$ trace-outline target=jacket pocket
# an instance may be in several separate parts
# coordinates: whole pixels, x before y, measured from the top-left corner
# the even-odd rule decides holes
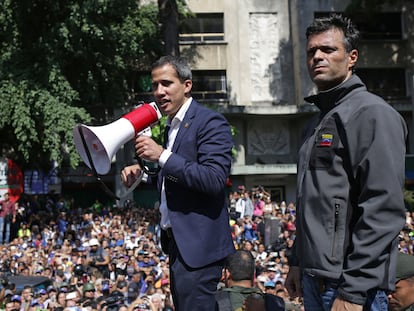
[[[318,131],[316,134],[314,144],[311,155],[309,165],[311,169],[329,169],[333,164],[334,159],[338,145],[339,138],[337,132],[336,126],[333,118],[329,118]]]
[[[332,165],[335,153],[333,149],[328,147],[319,147],[317,146],[313,149],[311,159],[309,164],[311,169],[328,169],[333,166]]]
[[[345,229],[346,217],[346,208],[345,201],[338,198],[333,198],[333,213],[332,217],[333,217],[332,237],[331,242],[332,240],[331,251],[331,259],[335,261],[339,261],[343,260],[344,248]]]

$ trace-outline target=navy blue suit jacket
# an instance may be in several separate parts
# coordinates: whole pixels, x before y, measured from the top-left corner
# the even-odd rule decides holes
[[[222,259],[235,251],[231,236],[228,213],[225,196],[225,184],[231,168],[231,149],[233,145],[229,124],[221,114],[202,106],[193,100],[181,124],[172,149],[172,154],[159,173],[158,186],[165,177],[165,189],[172,229],[176,243],[182,257],[187,265],[194,268],[202,267]]]

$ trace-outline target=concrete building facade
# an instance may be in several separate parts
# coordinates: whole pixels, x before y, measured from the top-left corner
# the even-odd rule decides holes
[[[332,12],[344,12],[349,2],[332,0],[187,0],[188,7],[196,16],[180,34],[180,54],[189,58],[196,77],[207,76],[217,83],[208,90],[198,87],[196,78],[194,98],[222,112],[236,130],[235,143],[237,154],[232,167],[231,180],[234,188],[243,184],[248,189],[262,185],[270,191],[274,200],[278,203],[282,200],[294,202],[296,191],[296,170],[297,152],[300,145],[302,128],[308,119],[316,110],[313,106],[305,103],[302,99],[315,91],[306,69],[306,43],[305,30],[315,16]],[[413,82],[414,22],[413,5],[407,1],[398,1],[391,6],[382,8],[377,14],[380,18],[377,30],[374,24],[365,25],[364,15],[358,21],[369,36],[365,36],[360,47],[360,56],[357,67],[357,71],[371,90],[380,94],[404,116],[411,131],[413,124],[412,117],[414,104],[412,98]],[[410,135],[408,150],[413,143]]]
[[[236,132],[234,139],[237,154],[234,159],[230,179],[234,191],[240,184],[249,189],[262,185],[270,192],[274,201],[296,201],[296,172],[297,154],[301,141],[302,130],[307,120],[318,111],[315,107],[304,102],[303,98],[316,91],[308,75],[306,65],[306,43],[305,30],[314,17],[332,12],[344,13],[351,0],[185,0],[193,16],[182,22],[180,30],[180,52],[190,60],[193,71],[193,97],[203,104],[210,106],[224,114]],[[414,123],[413,115],[414,109],[414,2],[410,0],[396,0],[376,11],[365,14],[361,11],[354,12],[355,21],[363,34],[356,72],[367,85],[368,89],[382,96],[401,113],[408,125],[409,133],[413,133]],[[126,163],[130,163],[134,153],[132,144],[119,151],[110,174],[103,176],[103,181],[114,186],[117,196],[125,192],[119,180],[119,172]],[[84,197],[86,188],[78,189],[80,183],[89,187],[91,195],[102,191],[87,167],[79,167],[76,173],[65,178],[66,190],[69,184]],[[136,201],[146,196],[151,203],[158,198],[155,191],[141,186],[134,196]],[[137,99],[146,100],[150,98],[150,89],[137,90]],[[407,150],[411,155],[414,145],[414,135],[409,135]],[[414,184],[414,160],[412,166],[412,184]]]

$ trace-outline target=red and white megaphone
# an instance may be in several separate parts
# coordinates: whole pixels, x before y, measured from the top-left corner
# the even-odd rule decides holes
[[[113,157],[122,145],[134,138],[137,134],[158,121],[162,115],[155,103],[153,102],[148,104],[144,104],[132,111],[126,114],[116,121],[104,126],[87,126],[79,123],[73,130],[75,145],[79,154],[88,167],[92,169],[94,167],[97,174],[102,175],[108,173],[111,167],[111,162]]]

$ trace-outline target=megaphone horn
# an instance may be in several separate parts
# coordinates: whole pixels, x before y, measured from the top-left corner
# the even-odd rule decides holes
[[[90,126],[79,124],[74,128],[73,132],[75,145],[78,152],[82,159],[90,169],[95,168],[97,174],[102,175],[107,174],[111,167],[111,162],[113,157],[122,145],[134,138],[140,132],[146,128],[156,123],[162,116],[156,104],[153,102],[148,104],[144,104],[123,116],[119,119],[109,124],[102,126]]]

